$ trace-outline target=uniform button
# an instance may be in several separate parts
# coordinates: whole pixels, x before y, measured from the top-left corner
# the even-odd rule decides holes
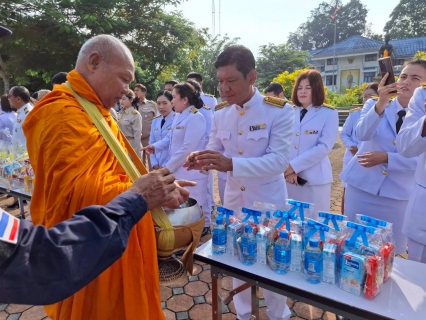
[[[393,144],[396,145],[396,141],[394,139]]]
[[[298,149],[298,146],[295,146],[295,149]]]
[[[301,134],[297,133],[296,132],[296,136],[299,136]]]
[[[243,132],[240,130],[239,132],[238,130],[238,135],[242,135]]]
[[[385,170],[383,170],[382,173],[383,175],[387,175],[389,173]]]
[[[244,115],[244,111],[240,111],[239,115],[240,114],[242,117]]]
[[[237,152],[241,155],[244,153],[242,152],[244,151],[240,150]]]
[[[240,189],[241,191],[245,191],[245,187],[242,186]]]

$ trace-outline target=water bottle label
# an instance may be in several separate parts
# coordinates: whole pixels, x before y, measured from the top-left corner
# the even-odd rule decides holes
[[[254,256],[256,253],[256,243],[242,243],[241,246],[242,254],[245,256]]]
[[[290,263],[290,250],[283,250],[279,248],[275,248],[274,253],[274,258],[276,262],[281,263]]]
[[[226,243],[226,233],[224,232],[213,232],[213,244],[218,245],[225,245]]]
[[[310,272],[317,273],[321,273],[322,271],[322,260],[320,259],[310,259],[308,255],[309,254],[306,254],[305,259],[305,269]]]

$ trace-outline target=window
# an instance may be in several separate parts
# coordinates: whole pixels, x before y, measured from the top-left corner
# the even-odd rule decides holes
[[[395,62],[394,66],[395,65],[403,65],[405,61],[404,59],[396,59]]]
[[[336,85],[337,75],[327,75],[326,78],[326,86]],[[333,77],[334,77],[334,81],[333,81]],[[335,82],[333,83],[331,82]]]
[[[378,60],[377,59],[377,54],[367,54],[369,55],[365,55],[365,62],[374,61]]]
[[[373,82],[373,78],[377,75],[376,74],[375,72],[364,72],[364,82],[368,83]]]
[[[327,65],[333,65],[333,58],[329,58],[331,59],[327,59]],[[338,61],[336,57],[334,60],[334,65],[337,65],[337,61]]]

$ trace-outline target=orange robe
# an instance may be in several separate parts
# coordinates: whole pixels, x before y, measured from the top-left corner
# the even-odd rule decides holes
[[[34,190],[30,209],[34,224],[39,224],[49,227],[72,217],[75,212],[84,207],[95,204],[102,205],[107,203],[131,185],[130,180],[89,117],[64,84],[56,87],[42,102],[38,103],[27,117],[23,126],[26,137],[29,156],[36,176]],[[91,283],[69,298],[53,305],[45,306],[46,314],[54,320],[146,320],[165,319],[161,307],[155,235],[151,214],[147,213],[132,231],[127,248],[122,258],[115,263]],[[75,69],[67,77],[74,90],[82,96],[95,103],[124,147],[122,136],[118,127],[107,109],[103,107],[101,101],[81,75]]]

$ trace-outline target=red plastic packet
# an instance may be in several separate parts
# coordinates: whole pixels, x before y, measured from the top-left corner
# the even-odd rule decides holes
[[[384,258],[384,272],[383,281],[387,281],[391,274],[393,267],[394,258],[395,254],[395,245],[389,242],[385,242],[387,243],[381,248],[381,252]]]

